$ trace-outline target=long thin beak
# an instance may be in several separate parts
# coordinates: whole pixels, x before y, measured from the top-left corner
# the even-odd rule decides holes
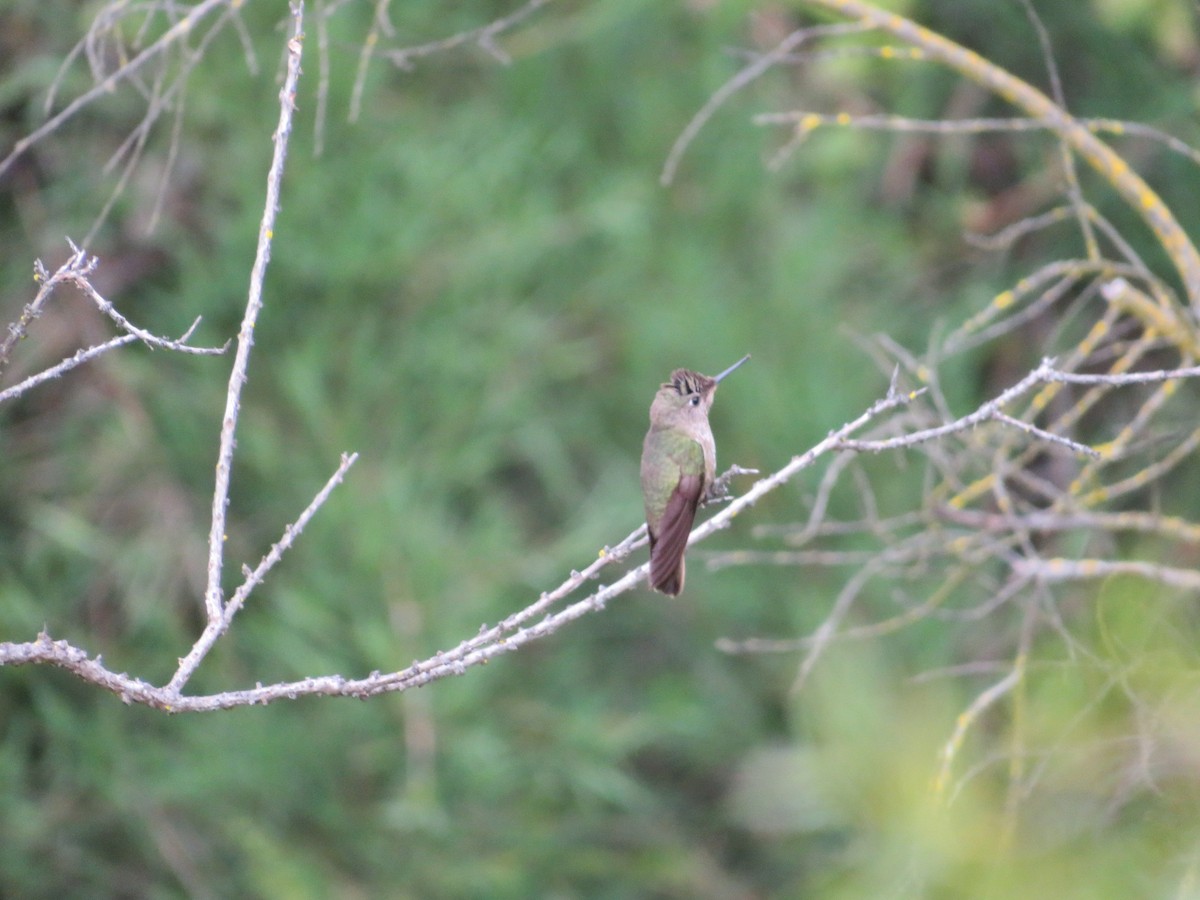
[[[752,355],[748,354],[741,359],[719,374],[715,376],[713,380],[718,383],[750,359]]]

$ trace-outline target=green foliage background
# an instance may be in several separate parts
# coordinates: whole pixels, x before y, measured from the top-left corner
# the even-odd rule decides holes
[[[653,388],[677,364],[714,372],[749,351],[755,360],[723,388],[713,416],[722,461],[773,469],[855,414],[887,386],[851,335],[882,331],[919,353],[936,325],[973,312],[1026,261],[982,262],[960,240],[964,210],[987,199],[961,145],[940,156],[911,199],[882,200],[879,179],[895,141],[863,132],[817,134],[779,174],[763,166],[778,136],[749,125],[751,113],[784,108],[809,87],[800,73],[764,79],[712,118],[667,189],[657,176],[679,130],[739,64],[727,48],[756,45],[756,28],[796,24],[792,7],[611,1],[553,5],[502,40],[510,67],[469,49],[422,60],[411,73],[373,64],[359,122],[344,116],[371,5],[355,2],[332,19],[330,105],[323,156],[312,154],[318,66],[312,35],[234,472],[229,560],[255,562],[349,450],[362,454],[351,475],[202,668],[194,689],[210,691],[308,675],[394,669],[452,644],[526,603],[639,524],[637,460]],[[641,592],[527,650],[418,692],[364,702],[311,700],[190,718],[137,710],[49,668],[0,670],[0,893],[11,896],[515,897],[1018,896],[1130,897],[1180,883],[1193,856],[1195,781],[1169,799],[1106,814],[1099,790],[1067,782],[1030,813],[1016,852],[998,854],[1004,796],[984,778],[944,812],[928,798],[939,749],[977,687],[911,678],[957,657],[936,624],[830,655],[802,694],[791,693],[795,659],[722,656],[713,645],[722,636],[803,634],[823,618],[840,584],[822,572],[740,569],[706,572],[696,556],[685,597],[673,602]],[[129,349],[38,390],[0,413],[0,640],[30,640],[44,625],[128,672],[163,681],[198,632],[208,505],[227,363]],[[182,141],[159,229],[145,233],[170,137],[165,123],[100,237],[101,289],[138,323],[175,334],[203,314],[198,340],[217,343],[235,334],[245,296],[276,112],[279,4],[254,3],[242,11],[258,57],[254,72],[232,32],[213,44],[189,81]],[[1073,111],[1161,124],[1195,141],[1196,32],[1183,3],[1044,4]],[[32,295],[32,258],[61,259],[62,236],[85,234],[115,181],[98,169],[141,116],[141,100],[128,90],[89,110],[0,183],[0,320],[11,321]],[[19,2],[0,14],[0,129],[5,149],[37,122],[41,93],[96,6]],[[1042,85],[1045,68],[1019,5],[931,0],[907,4],[906,13]],[[955,82],[942,71],[859,59],[838,64],[817,91],[930,119],[944,112]],[[93,310],[64,294],[18,353],[16,368],[30,372],[106,332]],[[1184,613],[1153,607],[1160,631],[1114,613],[1097,619],[1155,654],[1165,691],[1194,680],[1193,653],[1169,639],[1196,627]],[[508,3],[402,4],[390,10],[403,44],[434,39],[507,13]],[[1192,231],[1200,224],[1193,171],[1151,149],[1138,161]],[[710,546],[745,546],[750,524],[800,519],[808,481],[777,495]],[[1046,691],[1046,717],[1071,718],[1097,694],[1087,671],[1068,668]],[[963,408],[993,389],[981,357],[951,386]],[[1128,712],[1093,710],[1078,745],[1119,732]],[[1020,173],[1046,165],[1053,145],[1035,138],[1015,144]],[[72,67],[64,95],[87,86],[83,66]]]

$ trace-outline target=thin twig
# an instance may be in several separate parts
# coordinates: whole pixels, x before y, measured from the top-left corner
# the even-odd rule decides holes
[[[1080,187],[1075,160],[1068,143],[1060,138],[1058,147],[1070,205],[1074,213],[1090,259],[1099,258],[1100,252]],[[1053,53],[1049,35],[1031,0],[1020,0],[1038,39],[1039,45],[1051,84],[1051,95],[1058,106],[1065,112],[1067,108],[1065,95]]]
[[[269,260],[292,121],[303,45],[303,2],[292,4],[293,32],[288,44],[288,63],[286,79],[280,94],[280,118],[273,136],[274,151],[267,181],[266,199],[258,236],[256,255],[251,273],[248,299],[237,341],[237,349],[229,380],[218,454],[209,539],[208,580],[205,592],[205,606],[209,628],[220,622],[223,605],[221,584],[227,509],[229,501],[230,479],[241,393],[244,386],[257,320],[262,307],[262,286]]]
[[[720,107],[737,92],[757,79],[787,56],[793,50],[807,40],[819,37],[852,33],[864,30],[858,25],[829,25],[805,28],[794,31],[786,37],[773,49],[755,59],[717,89],[683,129],[671,147],[660,176],[660,183],[665,186],[672,182],[684,152]]]
[[[40,286],[35,298],[25,307],[17,321],[9,325],[7,329],[8,334],[0,343],[0,375],[3,373],[10,361],[12,350],[17,342],[25,338],[31,325],[42,313],[55,288],[61,283],[74,275],[79,274],[85,277],[93,271],[98,261],[94,258],[89,258],[71,242],[72,254],[53,275],[49,274],[42,262],[37,260],[34,266],[34,279]]]
[[[414,46],[383,51],[379,54],[401,69],[409,70],[413,68],[412,60],[438,54],[472,42],[503,64],[507,64],[512,60],[495,42],[498,37],[529,17],[540,8],[547,5],[552,0],[529,0],[508,15],[497,19],[481,27],[460,32],[445,38]]]
[[[96,100],[112,93],[121,82],[130,79],[151,60],[161,55],[189,34],[201,20],[216,9],[229,4],[230,0],[202,0],[155,42],[87,91],[76,98],[59,112],[29,134],[17,141],[12,150],[0,162],[0,177],[4,174],[18,158],[34,145],[53,132],[87,106]]]
[[[965,711],[959,715],[953,734],[943,747],[941,753],[941,764],[934,785],[934,794],[948,803],[954,798],[946,796],[953,763],[969,730],[982,713],[1012,690],[1020,680],[1021,672],[1014,667],[1004,678],[979,694],[975,698]]]
[[[357,461],[358,454],[344,454],[337,469],[293,524],[286,526],[280,540],[275,543],[253,571],[245,570],[245,580],[223,608],[221,618],[215,622],[209,622],[202,634],[187,655],[179,661],[179,666],[165,689],[174,696],[179,693],[219,638],[225,632],[253,589],[262,582],[266,575],[280,560],[335,488],[341,484],[349,468]]]
[[[74,368],[120,346],[137,341],[137,336],[126,334],[97,345],[77,351],[73,356],[64,360],[51,368],[31,376],[20,382],[0,392],[0,403],[8,401],[45,382],[59,377]]]

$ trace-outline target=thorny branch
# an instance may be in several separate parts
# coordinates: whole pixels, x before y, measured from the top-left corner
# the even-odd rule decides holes
[[[281,185],[293,118],[303,43],[302,4],[294,7],[294,32],[288,43],[288,66],[286,79],[280,94],[280,119],[273,136],[274,152],[268,176],[265,208],[260,224],[255,260],[251,272],[248,299],[237,340],[237,349],[229,380],[218,454],[209,541],[208,580],[205,592],[205,606],[208,619],[206,634],[221,628],[223,604],[221,589],[226,513],[229,501],[230,479],[242,390],[245,384],[256,324],[263,305],[262,286],[270,256],[276,216],[279,208]]]
[[[0,403],[16,398],[29,390],[113,349],[138,340],[148,347],[198,355],[218,355],[225,352],[226,347],[198,347],[187,343],[201,320],[196,320],[179,339],[156,336],[128,321],[91,283],[90,276],[99,262],[69,241],[72,251],[70,257],[51,275],[39,260],[35,265],[35,281],[41,285],[35,297],[25,308],[17,321],[9,325],[7,336],[0,343],[0,375],[8,367],[13,348],[28,335],[30,327],[43,314],[54,291],[63,284],[73,284],[96,304],[98,309],[115,323],[126,334],[95,346],[83,349],[54,366],[0,392]]]
[[[99,658],[91,659],[85,652],[66,643],[52,641],[44,631],[36,643],[0,643],[0,663],[45,662],[66,667],[82,677],[121,694],[128,701],[152,702],[163,709],[177,709],[181,690],[254,589],[280,559],[357,458],[356,454],[344,454],[336,472],[254,570],[246,570],[243,584],[226,603],[221,592],[226,512],[228,507],[234,439],[256,322],[263,305],[262,290],[278,208],[287,144],[290,133],[303,44],[303,7],[300,3],[293,6],[293,31],[288,43],[288,71],[280,97],[280,120],[274,136],[275,151],[268,177],[265,207],[260,227],[258,250],[251,274],[249,294],[229,382],[222,426],[210,535],[209,581],[205,594],[207,626],[166,687],[158,688],[134,678],[107,670]],[[206,354],[223,353],[225,348],[198,348],[186,343],[195,325],[178,341],[157,337],[127,321],[90,283],[89,278],[97,262],[72,245],[73,254],[52,276],[39,263],[36,274],[43,286],[0,346],[0,362],[7,362],[12,349],[42,312],[56,285],[69,282],[77,285],[126,335],[85,350],[0,394],[0,400],[9,399],[104,352],[137,340],[154,347],[180,352]]]
[[[132,701],[170,710],[214,709],[308,693],[365,694],[428,682],[545,633],[582,613],[583,607],[567,608],[549,622],[521,629],[599,571],[645,542],[643,527],[530,606],[464,642],[449,654],[389,676],[376,675],[356,682],[336,677],[203,697],[185,697],[182,690],[254,590],[279,561],[356,460],[357,454],[343,454],[340,466],[254,569],[243,567],[243,583],[226,600],[222,587],[230,478],[240,406],[257,319],[263,307],[263,280],[269,258],[294,110],[303,44],[303,6],[293,3],[286,72],[255,262],[251,273],[249,292],[228,384],[213,494],[205,604],[206,627],[167,684],[160,687],[106,668],[101,658],[43,633],[33,643],[0,643],[0,664],[44,663],[61,666]],[[181,124],[186,76],[227,21],[233,23],[247,42],[236,4],[226,0],[205,0],[183,13],[165,12],[169,27],[147,47],[142,47],[154,17],[148,15],[128,47],[122,9],[106,6],[62,66],[64,72],[81,54],[87,57],[96,83],[19,142],[0,163],[0,172],[88,105],[126,81],[137,82],[147,101],[147,114],[114,155],[107,170],[124,160],[122,173],[105,211],[121,192],[138,162],[151,128],[162,112],[174,106],[175,124],[169,159],[173,158]],[[196,324],[177,340],[155,336],[129,321],[91,284],[90,277],[98,261],[72,245],[72,257],[52,275],[38,263],[39,292],[0,344],[0,372],[7,365],[14,347],[44,310],[56,286],[74,283],[124,334],[89,348],[1,392],[0,402],[16,397],[108,351],[139,341],[155,348],[198,354],[222,353],[227,347],[201,348],[188,343]],[[550,1],[530,0],[513,12],[482,27],[415,47],[383,51],[398,66],[407,67],[416,59],[472,42],[504,63],[508,58],[495,41]],[[318,4],[320,48],[329,46],[324,20],[344,3]],[[149,64],[176,50],[180,61],[173,77],[166,61],[147,79],[140,76]],[[213,12],[220,13],[194,46],[188,48],[188,39]],[[122,64],[105,72],[112,43]],[[379,4],[375,21],[387,31],[386,4]],[[322,109],[328,67],[322,58],[323,77],[318,102]],[[46,102],[49,110],[59,82],[57,77]],[[247,43],[248,63],[254,68],[253,52]]]

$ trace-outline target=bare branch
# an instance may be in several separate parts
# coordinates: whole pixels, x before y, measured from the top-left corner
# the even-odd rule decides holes
[[[101,311],[116,323],[127,334],[82,350],[52,367],[28,377],[21,382],[0,392],[0,403],[13,399],[41,384],[57,377],[113,349],[139,340],[150,347],[197,355],[218,355],[225,352],[226,347],[198,347],[187,343],[200,322],[199,317],[179,339],[171,339],[154,335],[128,321],[91,284],[90,277],[98,265],[98,259],[89,256],[68,239],[73,253],[51,276],[39,260],[35,265],[35,278],[41,286],[34,300],[26,306],[17,322],[9,326],[8,335],[0,345],[0,373],[7,364],[15,344],[27,335],[29,327],[44,311],[51,295],[58,286],[67,283],[73,284],[93,301]]]
[[[10,355],[14,346],[27,335],[29,327],[41,315],[46,304],[57,285],[77,273],[86,276],[95,268],[96,260],[87,258],[85,254],[72,244],[73,254],[51,277],[40,260],[35,263],[34,280],[41,285],[33,301],[24,308],[19,319],[7,327],[8,334],[0,344],[0,375],[10,362]]]
[[[383,51],[379,54],[401,69],[411,70],[415,59],[423,58],[456,48],[468,43],[474,43],[499,62],[506,65],[511,61],[507,54],[495,43],[499,36],[528,18],[541,8],[549,4],[552,0],[528,0],[524,4],[511,13],[478,28],[463,31],[442,39],[410,47]]]
[[[141,52],[72,101],[58,113],[16,143],[7,156],[0,160],[0,177],[4,174],[18,158],[34,145],[52,133],[81,110],[96,100],[111,93],[122,81],[129,80],[151,61],[163,54],[190,34],[203,19],[216,10],[230,4],[231,0],[201,0],[149,47]]]
[[[262,286],[269,260],[288,144],[291,132],[303,44],[303,3],[293,3],[293,34],[288,43],[288,63],[286,79],[280,94],[280,118],[273,136],[274,152],[268,176],[265,206],[259,229],[256,255],[251,274],[248,299],[237,341],[237,349],[229,380],[217,462],[209,543],[208,579],[205,595],[205,606],[209,629],[222,620],[223,606],[221,579],[223,565],[226,515],[229,501],[230,479],[241,393],[244,386],[258,317],[262,307]]]
[[[51,368],[31,376],[20,382],[0,392],[0,403],[12,400],[44,382],[57,378],[74,368],[109,351],[137,340],[136,335],[126,334],[97,345],[77,351],[73,356],[64,360]]]
[[[240,610],[251,592],[280,560],[332,492],[343,480],[346,473],[358,458],[358,454],[343,454],[339,467],[300,515],[295,523],[287,526],[280,541],[273,545],[254,570],[245,572],[245,580],[223,608],[219,620],[209,620],[203,633],[186,656],[180,660],[178,668],[166,688],[167,693],[177,695],[214,645],[217,639],[226,632],[234,617]]]
[[[660,175],[660,183],[665,186],[672,182],[684,152],[720,107],[737,92],[750,84],[786,57],[797,47],[808,40],[825,36],[846,34],[862,31],[861,27],[854,25],[817,26],[796,30],[783,39],[775,48],[755,59],[715,91],[704,105],[687,124],[672,146]]]

